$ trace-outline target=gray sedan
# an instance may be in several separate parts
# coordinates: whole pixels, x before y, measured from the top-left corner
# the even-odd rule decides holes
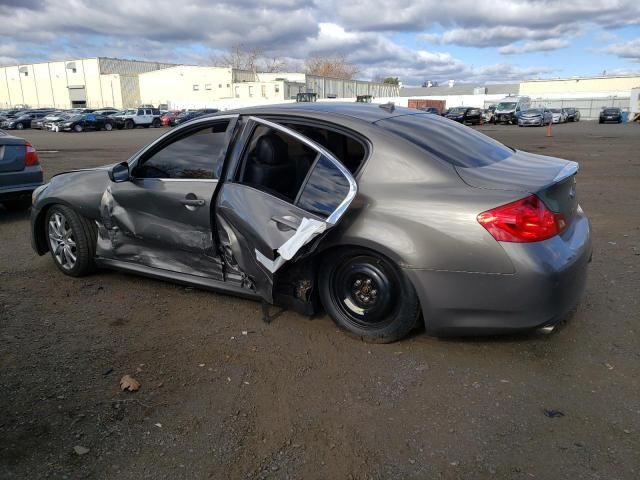
[[[513,150],[474,130],[438,116],[388,105],[324,103],[319,102],[255,108],[200,117],[167,133],[125,162],[100,168],[79,170],[58,175],[34,193],[32,216],[32,244],[38,255],[49,251],[57,267],[68,276],[86,275],[97,267],[116,269],[262,300],[267,320],[269,303],[311,314],[322,306],[339,326],[366,341],[388,342],[400,339],[422,324],[433,335],[502,333],[553,326],[575,307],[583,293],[591,254],[590,223],[578,203],[575,177],[579,166],[574,162]]]
[[[9,135],[0,130],[0,202],[9,210],[27,210],[31,204],[31,193],[43,184],[43,173],[36,149],[29,143],[21,138]]]

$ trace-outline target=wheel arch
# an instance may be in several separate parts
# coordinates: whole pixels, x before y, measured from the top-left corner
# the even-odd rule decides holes
[[[45,254],[49,251],[49,245],[45,231],[45,224],[48,211],[53,207],[57,205],[62,205],[77,210],[70,203],[56,197],[55,199],[49,199],[45,204],[41,206],[33,222],[33,238],[36,252],[41,256]]]

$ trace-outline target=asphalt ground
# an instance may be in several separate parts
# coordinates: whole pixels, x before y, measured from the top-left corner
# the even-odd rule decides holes
[[[181,479],[209,478],[340,479],[635,479],[640,477],[640,126],[582,122],[554,126],[551,139],[543,128],[485,125],[478,129],[512,147],[579,161],[578,196],[593,224],[594,252],[586,294],[572,319],[551,335],[534,334],[505,337],[440,339],[418,334],[395,344],[370,346],[340,332],[325,314],[310,318],[282,311],[269,326],[261,321],[260,305],[256,302],[105,270],[79,280],[61,275],[49,256],[38,257],[30,248],[28,214],[0,211],[0,478],[7,479]],[[37,147],[47,177],[65,170],[123,161],[167,129],[140,129],[129,131],[62,133],[25,131],[21,134]],[[119,379],[128,373],[142,383],[136,393],[120,392]]]

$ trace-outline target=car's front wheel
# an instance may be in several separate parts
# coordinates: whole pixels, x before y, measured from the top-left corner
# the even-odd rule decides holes
[[[24,127],[23,123],[20,122],[16,124],[15,127],[18,130],[23,130],[24,128]]]
[[[94,261],[96,244],[96,226],[90,221],[80,215],[71,208],[63,205],[55,205],[47,211],[45,226],[45,234],[48,240],[50,252],[57,267],[65,274],[77,277],[90,273],[95,267]]]
[[[127,120],[125,123],[125,128],[128,129],[133,129],[135,126],[134,122],[131,120]]]
[[[83,131],[83,129],[82,125],[78,124],[76,124],[73,128],[75,132],[79,133]]]
[[[370,251],[357,249],[345,249],[334,252],[323,262],[319,272],[319,293],[325,310],[339,326],[365,341],[381,343],[389,343],[405,337],[417,324],[420,311],[419,301],[412,284],[399,268],[386,258]]]
[[[105,123],[104,128],[107,131],[111,131],[113,128],[112,124],[110,123]]]

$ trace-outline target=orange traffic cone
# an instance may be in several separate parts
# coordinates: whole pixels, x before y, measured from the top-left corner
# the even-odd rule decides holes
[[[550,121],[547,127],[546,137],[552,137],[552,121]]]

